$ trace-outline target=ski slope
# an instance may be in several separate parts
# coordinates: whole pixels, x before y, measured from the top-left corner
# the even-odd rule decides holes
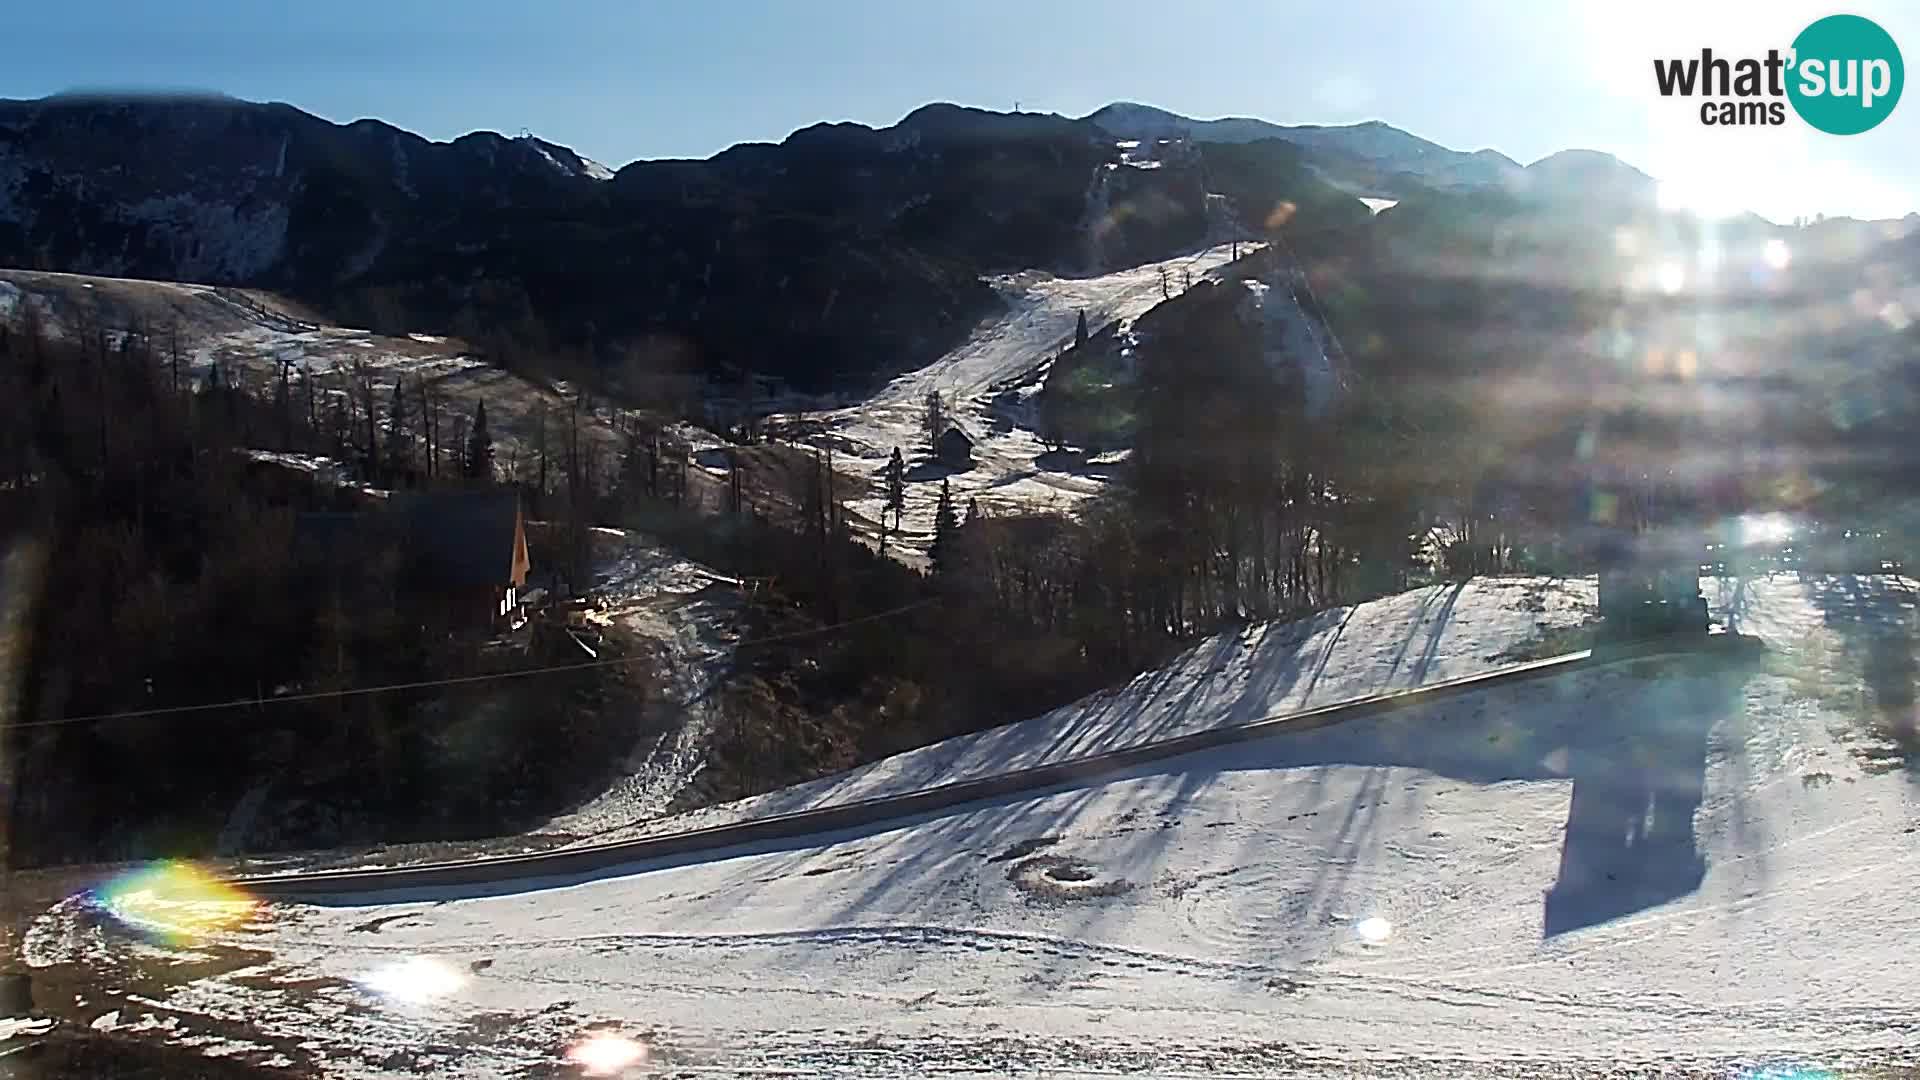
[[[877,482],[893,449],[899,448],[909,468],[902,530],[894,542],[917,559],[930,541],[941,479],[948,480],[958,510],[975,498],[986,512],[1065,511],[1105,486],[1097,474],[1046,469],[1037,461],[1045,451],[1015,390],[1025,382],[1037,387],[1048,359],[1072,341],[1078,316],[1084,312],[1092,329],[1117,320],[1127,324],[1164,299],[1162,273],[1175,292],[1189,276],[1195,282],[1231,261],[1234,245],[1222,244],[1180,257],[1092,277],[1059,277],[1033,270],[992,279],[1007,308],[982,323],[962,345],[930,365],[898,376],[864,403],[830,412],[773,418],[773,422],[805,433],[801,439],[851,457],[836,462],[837,467],[871,475],[876,481],[867,497],[849,502],[849,509],[877,538],[885,488]],[[954,473],[928,460],[923,420],[928,393],[940,393],[950,421],[975,440],[974,468]],[[1242,257],[1262,245],[1242,243]]]
[[[1479,674],[1518,661],[1508,650],[1548,633],[1582,625],[1595,615],[1596,592],[1592,580],[1511,577],[1429,587],[1320,613],[1305,620],[1257,625],[1207,639],[1169,662],[1122,685],[1031,719],[947,740],[835,775],[748,799],[702,808],[603,835],[601,841],[713,826],[863,800],[1119,750],[1159,740],[1366,696]]]
[[[1770,640],[1764,663],[1655,662],[1488,690],[1412,710],[1158,762],[1125,774],[834,834],[622,867],[590,878],[254,907],[211,899],[174,907],[149,890],[70,900],[34,923],[25,954],[44,973],[85,967],[133,989],[94,1010],[176,1041],[230,1038],[329,1075],[494,1075],[606,1066],[600,1074],[787,1075],[1617,1075],[1630,1068],[1676,1075],[1832,1074],[1911,1061],[1920,1042],[1920,971],[1901,944],[1920,930],[1919,802],[1909,761],[1889,757],[1875,724],[1912,715],[1914,584],[1898,578],[1785,578],[1708,586],[1721,617]],[[1442,642],[1429,667],[1519,645],[1534,628],[1516,619]],[[1349,624],[1357,660],[1346,678],[1394,665],[1386,638]],[[1235,698],[1190,685],[1193,714],[1219,715]]]

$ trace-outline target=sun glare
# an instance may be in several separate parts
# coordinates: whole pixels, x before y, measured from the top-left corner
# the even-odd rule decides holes
[[[1765,263],[1774,270],[1785,270],[1791,262],[1791,251],[1789,245],[1783,240],[1776,237],[1767,241],[1763,249],[1762,256]]]
[[[389,963],[366,974],[357,980],[365,988],[388,999],[405,1004],[418,1004],[453,994],[466,983],[465,975],[444,962],[431,957],[415,956]]]
[[[1687,279],[1685,268],[1675,260],[1661,264],[1657,271],[1656,280],[1661,291],[1671,295],[1679,292],[1685,287]]]
[[[1656,191],[1656,200],[1660,209],[1667,212],[1688,213],[1705,219],[1718,220],[1729,218],[1742,213],[1744,209],[1736,193],[1703,179],[1691,177],[1659,181]]]
[[[1766,545],[1782,543],[1792,538],[1795,530],[1792,519],[1783,514],[1772,513],[1744,516],[1739,519],[1739,532],[1744,543]]]
[[[1390,921],[1381,917],[1375,916],[1361,920],[1356,927],[1356,933],[1364,943],[1371,945],[1380,945],[1385,943],[1392,937],[1393,927]]]
[[[609,1076],[646,1061],[647,1053],[644,1044],[614,1033],[600,1032],[587,1037],[568,1049],[565,1056],[569,1062],[579,1067],[588,1076]]]

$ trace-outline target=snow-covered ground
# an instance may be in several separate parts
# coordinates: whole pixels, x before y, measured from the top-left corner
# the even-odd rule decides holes
[[[99,999],[114,1023],[185,1041],[220,1033],[338,1075],[496,1075],[556,1067],[650,1076],[654,1067],[703,1075],[1312,1074],[1614,1075],[1627,1066],[1727,1075],[1910,1062],[1920,1041],[1920,971],[1900,945],[1920,930],[1920,798],[1911,773],[1874,750],[1872,717],[1913,720],[1914,583],[1901,579],[1784,577],[1708,584],[1721,618],[1768,640],[1765,662],[1652,662],[1481,692],[1403,712],[1154,763],[1121,775],[838,833],[621,867],[583,880],[557,880],[258,907],[216,893],[175,908],[151,887],[70,900],[35,922],[24,952],[37,969],[87,966],[141,989]],[[1345,616],[1338,648],[1280,649],[1262,633],[1181,658],[1157,688],[1108,695],[1216,717],[1244,700],[1305,702],[1390,686],[1396,673],[1461,674],[1571,616],[1585,593],[1520,585],[1518,614],[1490,588],[1403,596],[1398,637],[1364,609]],[[1039,718],[1032,743],[1077,737],[1056,718]],[[1288,689],[1261,697],[1233,684],[1263,677]]]
[[[600,796],[538,829],[539,834],[564,834],[590,843],[616,829],[661,816],[702,771],[714,717],[713,691],[731,668],[738,610],[737,581],[679,557],[637,535],[612,529],[596,529],[596,547],[604,552],[593,589],[604,607],[590,615],[590,621],[623,629],[654,650],[665,683],[650,717],[642,718],[637,739],[614,785]]]
[[[1479,578],[1465,583],[1425,588],[1325,612],[1301,621],[1259,625],[1209,638],[1160,668],[1109,690],[1028,720],[937,743],[832,776],[758,796],[645,823],[601,839],[612,839],[705,827],[894,794],[1087,756],[1373,694],[1477,674],[1516,662],[1508,650],[1554,631],[1583,624],[1595,615],[1596,591],[1591,579]]]
[[[1709,588],[1724,614],[1771,640],[1766,663],[1655,662],[1496,689],[1395,714],[1154,763],[1125,774],[840,833],[624,867],[581,879],[267,906],[167,908],[152,890],[123,890],[113,905],[69,900],[34,925],[25,952],[37,968],[81,964],[145,979],[141,990],[114,1005],[115,1021],[181,1040],[223,1030],[336,1075],[500,1075],[583,1063],[704,1075],[1542,1075],[1615,1075],[1630,1067],[1741,1076],[1907,1062],[1920,1044],[1920,972],[1901,945],[1920,930],[1919,798],[1911,774],[1860,755],[1857,719],[1833,697],[1806,694],[1808,673],[1833,681],[1887,639],[1912,645],[1913,583],[1891,578],[1780,579]],[[1509,618],[1429,652],[1419,626],[1406,648],[1379,639],[1368,665],[1465,663],[1522,643],[1533,624]],[[166,946],[128,936],[134,925],[192,931]]]
[[[886,492],[879,478],[894,447],[900,449],[909,467],[905,510],[896,550],[918,553],[930,542],[941,479],[949,481],[957,511],[976,498],[983,511],[1067,510],[1105,486],[1095,470],[1061,471],[1043,467],[1039,460],[1045,451],[1024,409],[997,400],[1021,383],[1040,377],[1045,362],[1072,341],[1078,315],[1084,311],[1090,327],[1133,320],[1163,300],[1163,277],[1176,292],[1189,277],[1195,281],[1231,261],[1234,245],[1222,244],[1188,255],[1092,277],[1058,277],[1037,270],[1007,275],[992,282],[1007,304],[1005,311],[983,322],[964,344],[932,364],[897,377],[865,403],[829,412],[773,418],[775,423],[805,426],[809,440],[852,458],[836,460],[836,467],[872,476],[870,494],[848,505],[876,536]],[[954,473],[929,461],[923,424],[927,394],[940,393],[950,421],[975,440],[973,468]],[[1242,243],[1243,256],[1260,245]]]

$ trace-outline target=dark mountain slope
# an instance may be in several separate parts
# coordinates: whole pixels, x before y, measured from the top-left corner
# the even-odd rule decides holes
[[[1057,117],[928,105],[885,130],[844,123],[804,128],[779,144],[741,144],[706,161],[637,162],[613,174],[550,142],[480,133],[437,144],[372,120],[338,126],[285,105],[230,100],[69,98],[0,102],[0,266],[276,287],[346,320],[385,330],[502,331],[523,345],[580,344],[602,363],[619,361],[637,343],[669,339],[701,371],[750,368],[814,387],[928,360],[993,305],[981,273],[1038,266],[1081,267],[1088,195],[1102,166],[1117,156],[1110,139],[1092,125]],[[1117,215],[1128,258],[1160,257],[1201,237],[1205,193],[1172,174],[1146,179],[1129,193],[1156,213]]]

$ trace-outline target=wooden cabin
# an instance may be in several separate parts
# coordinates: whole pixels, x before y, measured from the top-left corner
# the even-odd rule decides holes
[[[964,471],[973,468],[972,452],[974,444],[970,437],[957,427],[949,427],[936,442],[935,451],[936,458],[941,465],[953,470]]]
[[[324,573],[344,578],[389,557],[396,560],[397,586],[393,599],[413,618],[457,632],[492,633],[517,627],[521,621],[521,602],[530,569],[525,521],[516,491],[479,487],[396,494],[385,509],[356,513],[310,513],[297,516],[295,540]]]

